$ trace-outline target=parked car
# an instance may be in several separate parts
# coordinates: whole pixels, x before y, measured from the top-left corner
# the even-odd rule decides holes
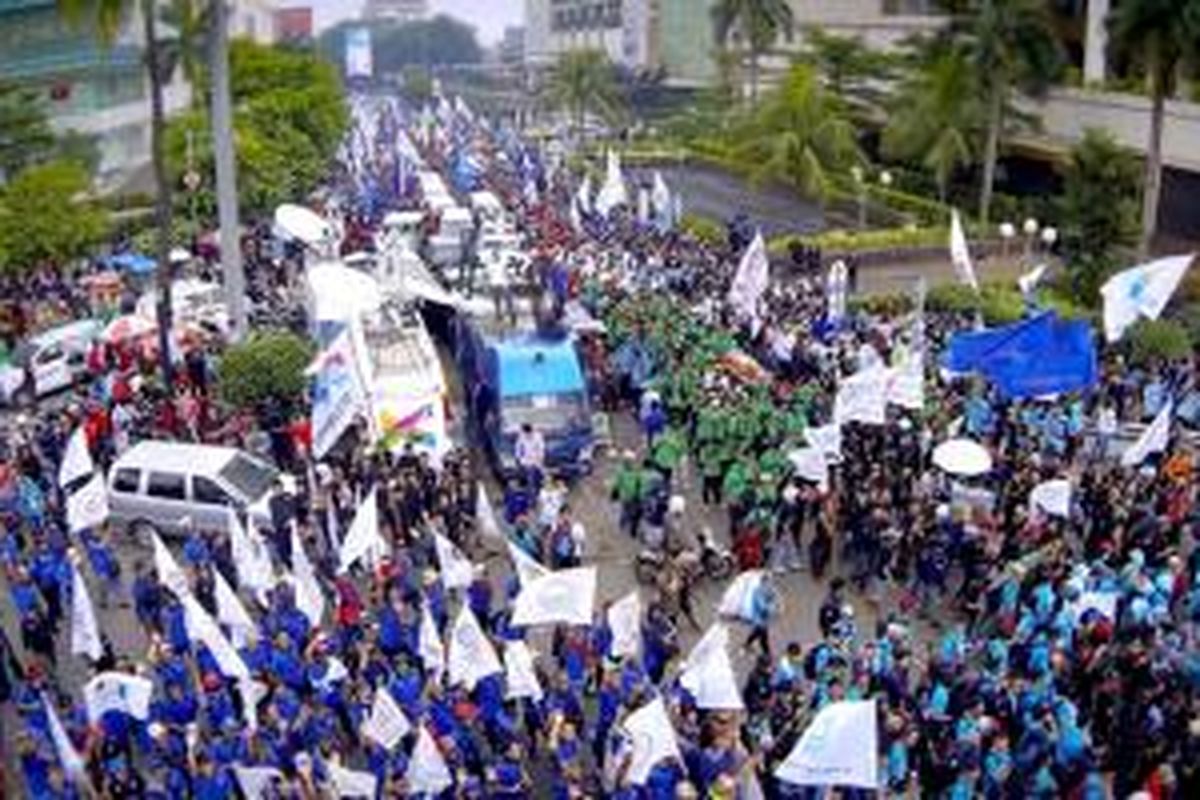
[[[85,376],[87,371],[87,354],[92,344],[100,335],[102,328],[97,320],[87,319],[66,324],[29,337],[16,347],[8,364],[0,366],[0,405],[30,405],[39,398],[71,386]]]
[[[108,493],[111,523],[132,532],[140,541],[152,531],[165,535],[180,535],[189,525],[201,529],[226,529],[230,507],[246,512],[255,525],[265,527],[272,525],[270,504],[273,498],[288,490],[278,470],[261,460],[234,448],[175,442],[150,440],[137,444],[115,461],[108,473]]]

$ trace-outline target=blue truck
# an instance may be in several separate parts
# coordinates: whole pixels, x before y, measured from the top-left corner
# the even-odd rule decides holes
[[[504,479],[515,473],[514,447],[518,432],[528,423],[541,433],[546,443],[546,471],[569,479],[591,471],[595,442],[588,384],[576,342],[570,335],[523,332],[493,335],[486,332],[482,321],[469,315],[456,319],[454,340],[457,362],[462,376],[473,433],[481,443],[495,472]]]

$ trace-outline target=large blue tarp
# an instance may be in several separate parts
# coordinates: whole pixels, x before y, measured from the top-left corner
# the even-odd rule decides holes
[[[1092,330],[1086,322],[1062,320],[1053,312],[1046,312],[1017,323],[990,330],[957,334],[952,338],[944,362],[948,369],[956,373],[978,372],[993,382],[1004,396],[1012,398],[1034,397],[1088,389],[1097,382],[1096,352]]]

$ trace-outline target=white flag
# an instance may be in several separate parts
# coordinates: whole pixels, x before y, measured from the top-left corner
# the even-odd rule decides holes
[[[155,568],[159,583],[171,591],[180,599],[191,594],[190,584],[186,574],[176,561],[157,533],[152,533],[152,544]]]
[[[103,653],[103,649],[94,609],[86,584],[78,568],[72,564],[71,653],[78,655],[85,655],[93,661],[100,659]]]
[[[234,768],[235,776],[242,791],[246,796],[247,800],[260,800],[265,797],[272,786],[277,784],[281,786],[284,778],[282,771],[272,767],[256,766],[250,767],[235,763]]]
[[[805,480],[816,483],[822,492],[828,491],[828,466],[825,454],[820,447],[809,446],[789,452],[788,458],[797,476]]]
[[[611,655],[615,658],[627,656],[636,657],[641,646],[641,607],[639,591],[635,589],[611,605],[607,612],[607,619],[612,635]]]
[[[149,719],[151,698],[153,693],[154,683],[150,679],[117,671],[108,671],[98,674],[85,684],[83,691],[89,722],[95,724],[108,712],[115,711],[124,713],[139,720],[145,721]]]
[[[237,679],[236,688],[241,698],[245,716],[247,729],[252,732],[258,730],[258,703],[267,696],[268,688],[264,683],[248,678]]]
[[[523,640],[511,640],[506,643],[504,649],[504,660],[506,683],[506,698],[513,699],[529,697],[537,701],[542,700],[543,692],[535,670],[533,654]]]
[[[628,203],[628,194],[621,168],[619,155],[610,149],[607,154],[607,163],[605,180],[596,197],[594,207],[596,212],[606,218],[614,208]]]
[[[514,601],[511,623],[515,627],[561,623],[576,625],[589,625],[592,621],[597,575],[595,567],[579,567],[551,572],[523,586]]]
[[[637,191],[636,204],[636,219],[640,224],[645,225],[649,223],[651,214],[651,198],[648,190],[641,186]]]
[[[464,604],[451,630],[447,661],[449,682],[451,686],[462,684],[468,691],[473,690],[478,681],[484,677],[503,672],[503,668],[494,648],[484,633],[478,621],[468,605]]]
[[[253,620],[237,595],[219,570],[213,568],[214,592],[217,609],[217,621],[229,627],[232,642],[238,647],[244,646],[250,635],[257,629]]]
[[[913,354],[905,363],[898,366],[885,369],[885,394],[886,402],[912,410],[921,411],[924,406],[924,372],[921,357]]]
[[[592,185],[590,175],[585,175],[577,192],[575,198],[575,203],[579,210],[586,214],[592,213]]]
[[[950,257],[956,273],[961,281],[977,291],[979,289],[961,219],[957,209],[952,209],[951,217],[950,244],[949,242]]]
[[[435,682],[439,680],[446,667],[446,654],[444,645],[427,603],[422,606],[422,617],[419,630],[418,647],[418,653],[425,669],[432,673]]]
[[[655,215],[661,219],[669,219],[672,212],[671,199],[671,193],[660,171],[655,170],[653,176],[651,199]]]
[[[268,589],[275,584],[274,571],[269,550],[261,534],[254,528],[251,518],[247,517],[247,527],[243,527],[234,508],[229,508],[227,512],[227,523],[230,539],[230,545],[239,587],[252,592],[260,592]]]
[[[723,594],[718,607],[718,615],[739,618],[749,621],[752,617],[753,598],[764,577],[764,571],[760,569],[755,569],[743,572],[736,576]]]
[[[1122,466],[1131,467],[1139,465],[1151,454],[1166,451],[1169,440],[1171,418],[1173,411],[1173,403],[1169,400],[1145,429],[1136,441],[1122,453],[1120,461]]]
[[[1067,518],[1070,512],[1071,482],[1067,479],[1056,479],[1041,482],[1031,490],[1029,498],[1030,511],[1039,510],[1047,514]]]
[[[667,759],[682,760],[676,737],[662,697],[658,696],[629,715],[620,726],[631,741],[630,765],[625,775],[632,785],[643,785],[655,766]]]
[[[301,538],[294,526],[291,533],[292,560],[296,603],[299,610],[306,616],[313,627],[320,627],[325,607],[325,598],[317,578],[315,570],[306,553]]]
[[[509,541],[507,546],[517,574],[520,587],[526,587],[536,580],[551,573],[550,569],[544,566],[513,542]]]
[[[878,744],[876,700],[833,702],[821,709],[806,729],[793,749],[775,772],[776,777],[785,782],[802,786],[839,786],[878,789]]]
[[[758,303],[769,283],[769,263],[764,240],[759,230],[743,255],[728,293],[728,301],[743,319],[758,319]]]
[[[189,640],[203,644],[209,650],[223,675],[231,678],[250,679],[250,672],[241,656],[225,636],[213,618],[199,603],[194,596],[188,594],[180,598],[184,607],[185,617]]]
[[[339,552],[340,573],[345,573],[354,563],[374,549],[378,549],[384,547],[379,531],[377,496],[377,490],[373,488],[359,506]]]
[[[848,270],[844,261],[839,259],[831,265],[826,278],[826,291],[827,317],[831,323],[836,323],[846,316],[848,284]]]
[[[92,474],[94,470],[94,464],[88,448],[87,439],[84,429],[80,425],[69,438],[60,466],[59,475],[59,487],[66,487],[78,478]]]
[[[466,588],[474,581],[474,567],[457,546],[440,533],[434,532],[434,544],[442,582],[447,590]]]
[[[722,622],[718,621],[709,626],[702,637],[693,647],[681,665],[681,673],[686,674],[696,669],[716,652],[726,652],[728,647],[729,639],[728,627]],[[687,682],[683,685],[688,688]]]
[[[380,685],[375,694],[371,713],[360,729],[363,736],[376,742],[385,749],[389,751],[393,750],[403,737],[413,728],[385,685]]]
[[[375,798],[377,790],[377,777],[371,772],[351,770],[333,761],[327,761],[326,766],[337,797],[344,798]]]
[[[1175,289],[1195,258],[1194,254],[1167,257],[1131,268],[1113,275],[1100,289],[1104,305],[1104,327],[1107,340],[1111,343],[1119,340],[1127,329],[1135,323],[1139,317],[1157,319],[1167,304]]]
[[[477,487],[476,510],[476,515],[481,535],[486,538],[505,539],[505,536],[486,491],[481,484]]]
[[[1048,268],[1048,264],[1042,263],[1030,271],[1019,276],[1017,281],[1020,291],[1024,294],[1028,294],[1036,289]]]
[[[65,773],[74,780],[85,777],[85,762],[64,729],[56,709],[47,696],[43,692],[42,700],[46,710],[51,737],[61,765]]]
[[[834,422],[824,426],[806,428],[804,432],[805,437],[809,444],[821,450],[824,454],[828,463],[841,463],[841,427]]]
[[[66,514],[70,533],[74,533],[101,525],[109,517],[109,508],[106,488],[103,476],[97,472],[88,482],[68,496],[66,503]]]
[[[694,696],[698,709],[740,710],[744,708],[739,687],[726,648],[722,647],[708,647],[696,657],[695,650],[689,660],[690,664],[680,676],[680,683]]]
[[[834,420],[838,425],[853,421],[876,425],[883,425],[886,419],[887,386],[889,377],[888,369],[881,365],[870,369],[862,370],[839,381],[834,406]]]
[[[425,794],[435,796],[449,788],[454,781],[434,738],[422,724],[419,729],[416,744],[410,757],[405,779],[409,795]]]

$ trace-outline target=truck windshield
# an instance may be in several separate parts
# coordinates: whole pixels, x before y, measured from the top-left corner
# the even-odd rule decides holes
[[[568,392],[556,394],[524,395],[504,398],[502,414],[505,434],[516,434],[526,422],[544,433],[565,431],[585,427],[590,423],[584,392]]]
[[[236,454],[220,471],[220,476],[250,503],[258,501],[271,487],[279,475],[272,467],[253,460],[241,454]]]

